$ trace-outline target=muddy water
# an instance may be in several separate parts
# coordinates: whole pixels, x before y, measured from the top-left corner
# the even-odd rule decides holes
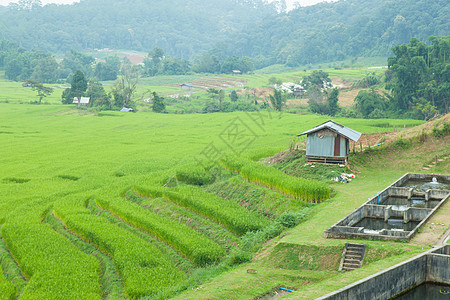
[[[411,221],[405,224],[402,219],[388,219],[387,223],[383,219],[377,218],[363,218],[363,219],[351,227],[363,227],[368,230],[377,231],[381,231],[382,229],[386,229],[390,230],[394,229],[406,231],[412,231],[420,222]]]
[[[407,292],[399,296],[391,298],[397,300],[424,300],[428,299],[439,300],[450,300],[450,285],[434,283],[426,283],[422,284]]]

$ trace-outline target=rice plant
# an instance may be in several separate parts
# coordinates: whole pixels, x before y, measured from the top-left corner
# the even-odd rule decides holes
[[[330,197],[330,188],[325,184],[317,181],[290,176],[272,167],[268,167],[256,162],[249,162],[243,166],[240,173],[242,177],[249,181],[275,190],[287,196],[311,202],[320,202]]]
[[[30,280],[21,295],[21,299],[101,299],[101,292],[99,280],[100,267],[98,262],[95,258],[80,251],[68,240],[52,230],[50,226],[46,224],[31,225],[13,224],[6,224],[2,226],[2,235],[6,242],[9,249],[20,266],[23,273]]]
[[[268,220],[260,214],[250,211],[241,206],[237,203],[233,201],[227,201],[215,195],[208,193],[197,187],[184,186],[171,189],[164,192],[164,198],[198,214],[210,219],[222,225],[239,235],[242,235],[249,231],[257,230],[268,224]]]
[[[201,166],[192,164],[191,165],[187,165],[180,167],[176,168],[176,179],[187,184],[201,186],[210,184],[214,182],[214,178],[212,174],[208,170]]]
[[[216,243],[210,239],[186,225],[165,217],[159,215],[143,208],[137,204],[119,198],[105,200],[103,199],[96,199],[96,203],[101,207],[108,210],[126,222],[156,237],[161,241],[171,246],[191,260],[197,265],[204,266],[216,262],[222,257],[226,255],[225,250]]]
[[[74,213],[70,213],[71,205],[66,202],[61,201],[56,204],[54,209],[57,216],[61,218],[66,227],[86,241],[94,245],[112,258],[116,269],[122,279],[126,293],[130,298],[135,298],[157,294],[165,290],[169,290],[185,279],[186,275],[182,272],[157,248],[151,243],[137,236],[125,229],[117,226],[102,217],[91,215],[87,208],[83,213],[81,207]]]

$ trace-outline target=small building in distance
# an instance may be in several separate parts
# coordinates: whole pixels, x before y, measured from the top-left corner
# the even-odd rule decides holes
[[[130,108],[124,107],[119,111],[122,112],[135,112],[133,108]]]
[[[74,97],[73,102],[73,104],[77,104],[78,106],[83,105],[88,106],[90,101],[90,97],[80,97],[80,101],[78,98],[79,97]]]
[[[349,140],[357,142],[361,136],[361,133],[330,120],[298,135],[299,136],[307,135],[306,152],[306,162],[331,163],[347,164],[348,160],[348,155],[350,152]]]
[[[232,70],[232,74],[235,75],[240,75],[243,73],[239,70]]]
[[[181,84],[181,89],[184,90],[188,91],[192,91],[194,87],[192,84]]]
[[[306,92],[306,90],[302,87],[298,86],[300,87],[294,87],[292,91],[295,99],[303,98]]]

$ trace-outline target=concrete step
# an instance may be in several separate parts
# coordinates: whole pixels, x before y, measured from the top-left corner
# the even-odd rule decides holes
[[[365,253],[366,246],[363,244],[357,244],[347,243],[346,246],[343,257],[342,257],[340,270],[351,271],[353,270],[361,267],[363,258]]]
[[[348,251],[347,250],[346,255],[350,256],[354,256],[361,257],[362,255],[362,253],[360,252]]]
[[[362,261],[359,259],[351,259],[346,257],[344,260],[344,264],[348,262],[349,263],[353,263],[358,264]]]
[[[354,265],[356,264],[345,264],[343,267],[343,269],[354,268],[352,269],[360,268],[359,264]]]

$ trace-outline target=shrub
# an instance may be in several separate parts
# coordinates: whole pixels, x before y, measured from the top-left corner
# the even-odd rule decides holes
[[[294,227],[300,223],[301,219],[302,218],[298,215],[294,213],[290,212],[286,212],[279,217],[278,221],[285,227],[290,228]]]

